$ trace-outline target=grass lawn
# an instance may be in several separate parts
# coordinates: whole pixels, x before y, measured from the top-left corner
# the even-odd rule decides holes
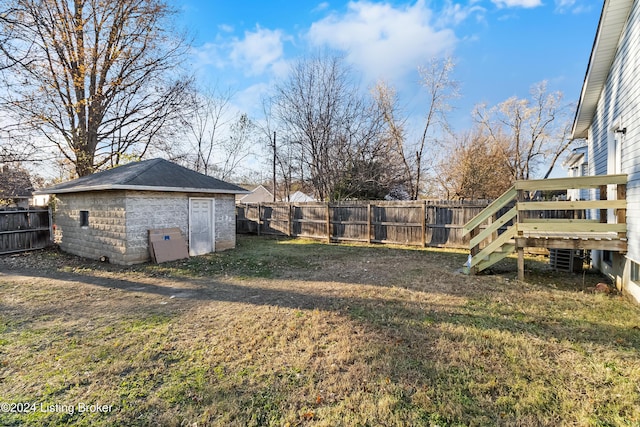
[[[591,292],[602,277],[591,272],[581,275],[549,272],[541,260],[527,259],[527,283],[516,282],[515,258],[503,261],[493,274],[468,277],[456,272],[466,260],[466,254],[454,251],[368,246],[338,246],[309,241],[240,236],[235,250],[159,265],[121,267],[85,260],[52,251],[0,258],[0,425],[183,426],[495,426],[640,426],[640,308],[619,295]]]

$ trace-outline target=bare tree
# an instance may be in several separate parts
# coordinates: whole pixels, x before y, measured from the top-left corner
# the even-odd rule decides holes
[[[350,69],[345,66],[342,58],[326,54],[298,61],[292,68],[288,79],[276,87],[276,94],[273,100],[273,114],[282,127],[292,147],[296,148],[293,161],[302,163],[301,172],[310,178],[318,198],[333,200],[360,196],[367,185],[380,185],[380,179],[387,176],[369,172],[377,169],[380,164],[390,168],[390,141],[384,137],[384,118],[376,102],[362,94],[358,85],[354,83]]]
[[[30,61],[30,47],[33,46],[33,42],[28,40],[24,40],[20,49],[17,49],[14,42],[17,39],[16,30],[20,25],[20,18],[16,13],[17,9],[14,4],[13,0],[0,0],[0,72],[18,64]]]
[[[434,134],[437,129],[449,129],[447,115],[452,109],[450,102],[459,96],[459,83],[451,78],[455,65],[453,59],[448,57],[443,59],[433,58],[428,65],[419,68],[420,82],[427,92],[428,98],[424,125],[422,134],[417,144],[415,154],[415,168],[411,198],[416,200],[420,194],[421,182],[425,165],[425,157],[428,139],[434,139]],[[428,159],[434,159],[435,155],[430,155]]]
[[[207,175],[212,168],[214,160],[214,151],[221,143],[223,136],[223,130],[228,124],[230,120],[230,102],[233,94],[230,91],[222,92],[217,87],[203,89],[195,93],[191,113],[187,123],[195,157],[191,162],[194,169]]]
[[[504,139],[496,141],[480,128],[476,128],[461,135],[453,135],[446,145],[446,152],[436,167],[436,177],[447,199],[493,199],[498,197],[513,184],[513,178],[509,170],[509,163],[502,154],[507,150],[508,141]]]
[[[504,146],[502,157],[508,161],[511,175],[515,179],[524,180],[533,178],[540,167],[546,163],[547,171],[543,177],[548,177],[560,156],[569,148],[572,142],[568,139],[571,122],[568,113],[571,109],[570,105],[563,103],[563,96],[561,92],[547,93],[547,82],[543,81],[534,85],[531,89],[529,99],[510,98],[490,109],[485,105],[477,106],[474,113],[476,122],[483,127],[494,141],[498,141],[506,137],[511,143]]]
[[[181,162],[206,175],[214,175],[223,180],[237,177],[239,167],[243,161],[252,154],[251,145],[254,141],[256,132],[256,127],[246,114],[235,111],[232,103],[233,93],[229,90],[223,91],[214,87],[199,90],[193,93],[191,107],[185,115],[186,135],[189,141],[186,147],[188,151],[179,157]]]
[[[34,187],[29,173],[18,163],[13,163],[10,167],[8,164],[0,165],[0,206],[11,205],[18,201],[18,200],[30,197]]]
[[[153,142],[167,136],[162,134],[171,121],[180,119],[190,79],[178,75],[179,66],[187,53],[188,45],[183,38],[175,36],[169,20],[175,14],[163,0],[6,0],[4,4],[11,4],[5,21],[0,22],[2,35],[11,30],[10,38],[3,40],[4,49],[11,52],[17,61],[4,80],[7,89],[3,94],[13,116],[21,119],[38,132],[39,137],[47,140],[74,164],[77,175],[84,176],[106,165],[117,164],[126,152],[142,158]]]
[[[389,148],[393,154],[401,162],[403,179],[407,188],[397,189],[410,192],[409,195],[410,198],[415,188],[414,175],[416,169],[405,152],[406,148],[406,119],[401,117],[401,113],[398,104],[398,98],[395,89],[383,81],[379,81],[374,87],[372,91],[372,95],[381,114],[385,125],[383,138],[387,138]]]
[[[256,132],[256,127],[246,114],[243,113],[238,116],[235,122],[230,125],[230,135],[222,140],[219,151],[221,155],[220,160],[216,168],[217,173],[220,179],[225,180],[229,179],[238,173],[238,167],[246,158],[252,154],[251,145],[255,138]]]

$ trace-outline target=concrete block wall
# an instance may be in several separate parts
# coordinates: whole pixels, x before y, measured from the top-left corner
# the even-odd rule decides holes
[[[65,194],[57,195],[58,201],[55,213],[55,222],[57,231],[60,235],[60,247],[63,251],[92,259],[98,259],[102,256],[107,256],[111,262],[123,263],[126,250],[126,223],[125,192],[100,192]],[[80,211],[89,211],[89,225],[81,228],[80,221]]]
[[[185,193],[128,191],[126,200],[127,218],[127,252],[125,258],[125,264],[131,264],[144,262],[150,259],[148,247],[148,230],[164,228],[179,228],[184,238],[188,242],[188,212],[189,206],[188,197]]]
[[[236,215],[235,196],[233,195],[219,194],[215,196],[215,250],[220,251],[235,248],[236,244]]]

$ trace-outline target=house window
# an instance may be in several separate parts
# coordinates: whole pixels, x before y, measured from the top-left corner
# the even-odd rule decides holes
[[[80,211],[80,226],[83,227],[88,227],[89,225],[89,211]]]
[[[603,262],[604,262],[610,266],[612,265],[612,251],[609,251],[605,250],[604,252],[603,250],[602,258]]]
[[[631,265],[630,280],[636,283],[640,284],[640,264],[637,263],[633,261],[630,262]]]

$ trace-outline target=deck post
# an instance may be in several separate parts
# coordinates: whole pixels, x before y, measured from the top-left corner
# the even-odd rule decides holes
[[[517,250],[518,257],[517,260],[517,267],[518,271],[517,276],[518,281],[524,281],[524,248],[522,247],[518,247]]]
[[[480,251],[480,249],[479,245],[477,245],[470,248],[470,254],[472,258],[476,256]],[[479,226],[470,231],[470,240],[473,240],[480,232]],[[476,275],[478,272],[478,267],[473,265],[470,269],[469,274],[472,275]]]
[[[521,230],[518,230],[515,238],[517,249],[517,281],[524,281],[525,277],[524,270],[524,247],[517,244],[518,242],[518,238],[522,237],[523,233]],[[520,209],[520,205],[525,202],[525,195],[523,190],[518,190],[516,199],[517,213],[517,218],[515,222],[515,226],[518,227],[519,223],[522,223],[524,219],[523,217],[524,213],[521,213]]]
[[[607,185],[603,185],[599,186],[599,200],[604,201],[604,200],[608,200],[608,194]],[[606,223],[608,222],[607,213],[607,209],[600,209],[600,223]]]
[[[617,192],[616,196],[617,200],[626,200],[626,184],[618,184],[616,188]],[[616,216],[616,222],[619,224],[626,223],[626,209],[617,209],[615,214]]]

